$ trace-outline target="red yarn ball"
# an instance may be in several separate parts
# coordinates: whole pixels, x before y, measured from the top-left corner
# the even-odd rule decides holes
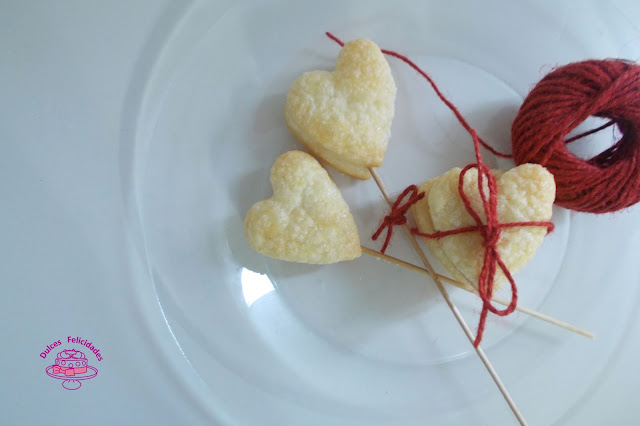
[[[624,60],[588,60],[582,62],[572,63],[556,69],[544,77],[527,96],[512,126],[512,140],[513,156],[516,164],[537,163],[545,166],[555,177],[557,189],[556,204],[573,210],[595,213],[613,212],[628,207],[640,201],[640,66]],[[619,129],[623,136],[613,146],[586,161],[568,152],[566,136],[589,116],[609,118]]]

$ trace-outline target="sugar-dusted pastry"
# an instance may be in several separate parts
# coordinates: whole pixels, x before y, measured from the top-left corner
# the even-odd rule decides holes
[[[272,197],[257,203],[251,207],[246,216],[244,226],[245,235],[250,245],[257,251],[269,257],[296,262],[316,264],[327,264],[357,258],[361,253],[359,235],[352,215],[341,193],[324,168],[310,155],[301,151],[289,151],[278,158],[272,167],[270,180],[274,193]]]
[[[555,183],[552,175],[541,165],[525,164],[509,170],[497,170],[491,171],[497,180],[498,194],[497,214],[499,223],[520,222],[546,222],[550,220],[555,196]],[[423,184],[419,189],[425,192],[425,197],[413,206],[411,210],[419,232],[431,234],[436,231],[446,231],[476,225],[466,209],[458,191],[458,186],[461,169],[455,168],[448,172]],[[484,252],[483,239],[478,231],[445,236],[440,239],[427,239],[426,244],[437,259],[458,281],[476,286],[482,266]],[[547,232],[547,228],[542,226],[523,226],[512,228],[503,228],[497,245],[498,251],[509,271],[513,274],[526,265],[542,242]],[[463,188],[470,200],[472,206],[485,224],[486,219],[477,185],[477,169],[471,169],[465,175]],[[498,267],[494,282],[494,290],[507,279]]]
[[[371,178],[368,168],[380,166],[384,159],[394,112],[396,88],[389,66],[379,47],[368,39],[359,39],[345,44],[339,54],[334,72],[314,71],[303,74],[294,82],[289,91],[285,108],[285,122],[294,136],[316,156],[346,174],[359,179]]]

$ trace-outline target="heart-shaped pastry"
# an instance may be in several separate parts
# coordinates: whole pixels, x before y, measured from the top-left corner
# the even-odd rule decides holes
[[[270,179],[274,194],[271,198],[259,202],[252,206],[246,216],[244,226],[245,235],[250,245],[257,251],[267,256],[288,261],[317,264],[327,264],[359,257],[361,253],[360,239],[353,217],[339,190],[324,168],[310,155],[301,151],[289,151],[278,158],[272,167]]]
[[[380,166],[384,159],[394,112],[396,88],[389,66],[379,47],[369,39],[359,39],[345,44],[340,51],[334,72],[314,71],[303,74],[292,85],[288,94],[285,109],[285,122],[295,137],[315,155],[342,172],[355,178],[366,179],[371,177],[368,168]]]
[[[542,166],[535,164],[524,164],[507,171],[499,170],[492,171],[497,181],[498,197],[497,214],[499,223],[518,222],[545,222],[550,220],[555,196],[555,182],[552,175]],[[452,230],[476,224],[467,211],[458,191],[458,185],[461,169],[455,168],[437,178],[430,180],[421,186],[420,190],[425,192],[426,196],[412,207],[412,213],[419,231],[425,233]],[[440,239],[427,239],[426,243],[435,257],[457,280],[476,287],[482,267],[484,255],[483,239],[479,232],[469,232],[447,236]],[[514,228],[502,228],[497,247],[501,258],[509,270],[513,274],[526,265],[542,242],[547,232],[546,227],[536,226],[523,226]],[[478,174],[476,169],[471,169],[465,174],[463,187],[474,209],[485,224],[486,219],[477,185]],[[494,290],[507,279],[498,267],[494,281]]]

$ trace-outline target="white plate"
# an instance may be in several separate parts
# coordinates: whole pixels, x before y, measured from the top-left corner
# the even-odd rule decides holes
[[[270,195],[268,172],[274,160],[287,150],[300,148],[285,126],[282,114],[287,88],[302,71],[332,69],[339,47],[323,35],[328,29],[344,40],[367,36],[387,48],[405,53],[430,73],[485,140],[504,151],[509,151],[510,124],[528,90],[553,66],[590,57],[629,57],[640,52],[632,27],[620,11],[591,3],[575,7],[506,2],[416,2],[393,3],[323,2],[304,4],[287,1],[232,6],[195,3],[170,33],[148,75],[138,112],[131,174],[135,191],[134,210],[142,230],[138,243],[153,276],[153,287],[169,326],[187,361],[181,368],[192,368],[210,390],[200,400],[237,424],[256,424],[266,420],[290,424],[339,422],[361,424],[512,424],[514,418],[432,283],[415,274],[364,256],[356,261],[321,267],[280,262],[258,255],[246,243],[242,229],[244,214],[253,203]],[[638,277],[639,266],[630,260],[639,235],[637,228],[625,229],[639,217],[639,208],[601,217],[571,213],[556,207],[553,219],[558,229],[547,238],[531,263],[516,276],[520,291],[520,303],[596,332],[597,343],[518,314],[488,321],[483,346],[522,412],[533,425],[569,421],[572,412],[606,373],[607,363],[621,344],[638,302],[637,285],[620,285],[618,291],[602,291],[603,282],[623,284]],[[394,193],[473,160],[472,142],[450,112],[443,107],[427,84],[403,63],[389,59],[399,89],[392,135],[381,176]],[[373,181],[356,181],[329,170],[352,208],[364,245],[380,247],[369,239],[387,208]],[[452,296],[470,325],[476,325],[480,305],[474,297],[452,289]],[[390,254],[417,263],[404,238],[396,234]],[[603,131],[578,147],[585,152],[610,142],[611,135]]]

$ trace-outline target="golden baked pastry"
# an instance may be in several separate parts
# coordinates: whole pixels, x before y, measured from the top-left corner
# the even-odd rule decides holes
[[[396,88],[389,66],[379,47],[371,40],[359,39],[345,44],[339,54],[334,72],[314,71],[303,74],[292,85],[288,94],[284,113],[286,124],[295,137],[315,155],[325,162],[346,174],[359,179],[371,178],[368,168],[380,166],[383,162],[389,137],[394,111]]]
[[[272,197],[261,201],[252,206],[246,216],[244,226],[245,235],[250,245],[257,251],[269,257],[296,262],[316,264],[327,264],[357,258],[361,253],[359,235],[352,215],[339,190],[324,168],[310,155],[301,151],[289,151],[278,158],[272,167],[270,178],[274,193]]]
[[[509,170],[492,170],[497,180],[498,194],[497,214],[499,223],[516,222],[544,222],[550,220],[555,196],[555,182],[553,176],[542,166],[535,164],[524,164]],[[467,211],[458,191],[460,168],[454,168],[448,172],[423,184],[419,189],[427,195],[410,209],[419,231],[425,233],[450,230],[475,225],[474,221]],[[484,249],[482,236],[477,232],[470,232],[447,236],[438,240],[427,239],[426,243],[429,249],[442,265],[457,280],[476,287],[483,262]],[[514,228],[503,228],[497,246],[500,256],[511,273],[515,273],[527,264],[545,237],[547,228],[539,226],[525,226]],[[465,175],[463,188],[473,207],[485,224],[486,219],[477,185],[477,169],[471,169]],[[494,290],[507,279],[499,268],[495,275]]]

